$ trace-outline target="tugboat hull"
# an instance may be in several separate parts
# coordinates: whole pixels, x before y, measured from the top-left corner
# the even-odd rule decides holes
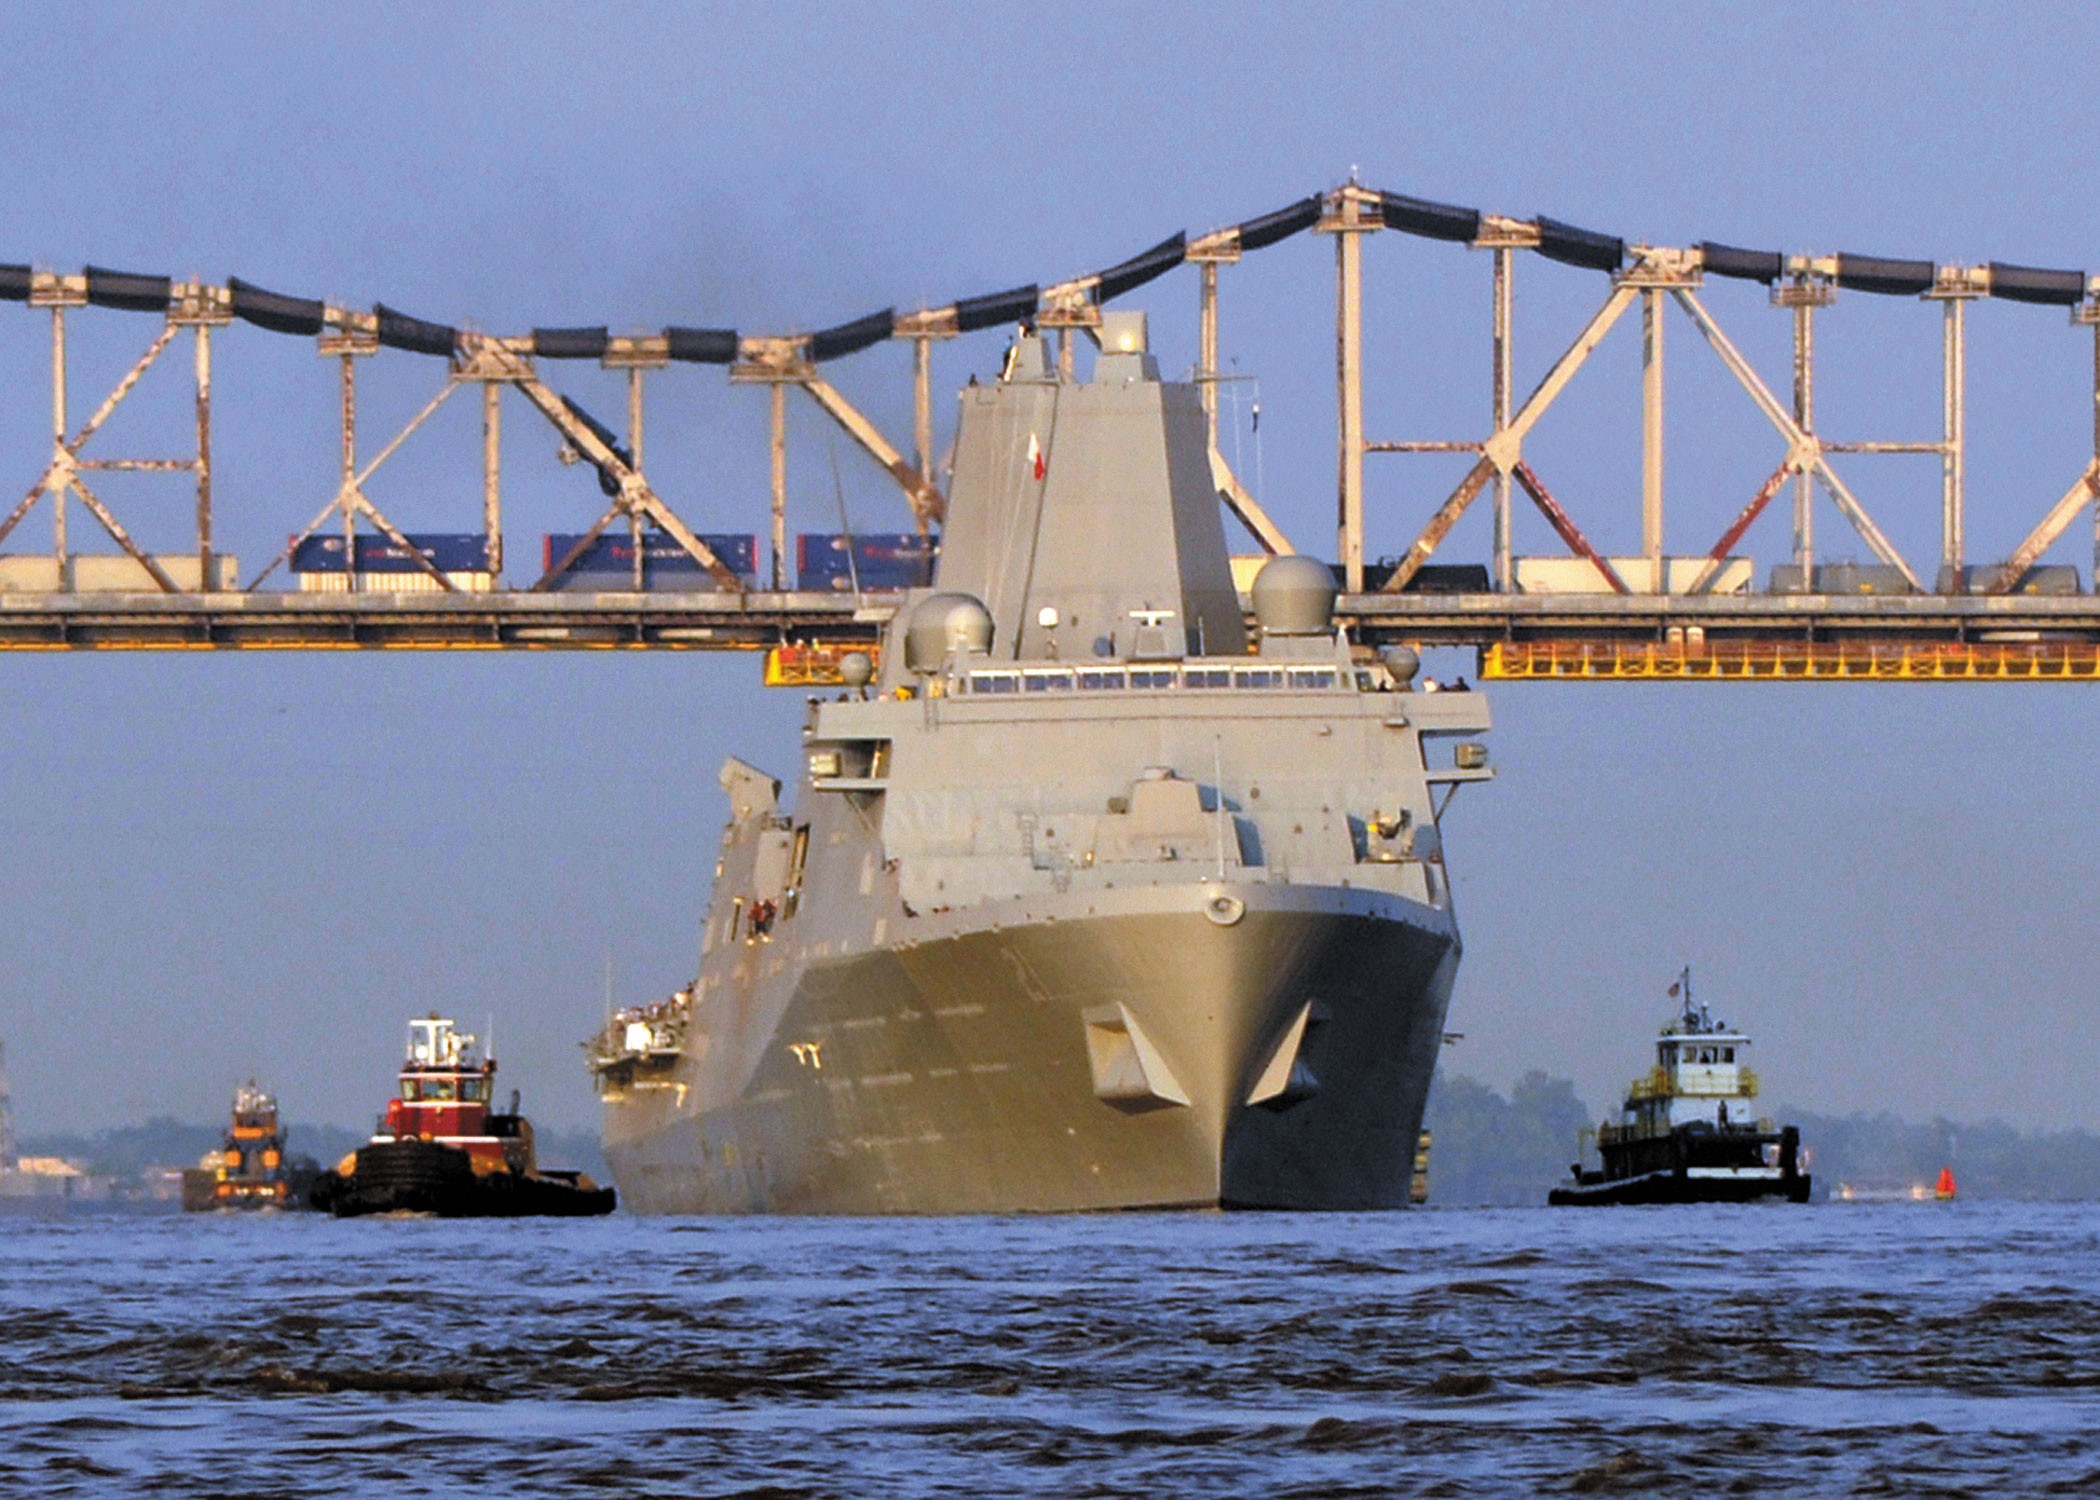
[[[1668,1136],[1647,1140],[1622,1141],[1605,1149],[1605,1171],[1580,1173],[1577,1182],[1549,1191],[1548,1206],[1647,1204],[1732,1203],[1776,1199],[1792,1203],[1809,1202],[1813,1177],[1799,1170],[1800,1147],[1797,1128],[1789,1126],[1779,1132],[1719,1131],[1702,1124],[1679,1128]]]
[[[477,1173],[467,1152],[413,1137],[359,1147],[352,1173],[324,1172],[312,1191],[312,1205],[341,1217],[388,1213],[415,1213],[446,1217],[591,1216],[611,1213],[617,1204],[615,1190],[592,1185],[580,1174],[529,1174],[504,1171]]]
[[[1693,1177],[1658,1171],[1638,1177],[1552,1189],[1547,1198],[1550,1206],[1740,1203],[1776,1199],[1791,1203],[1808,1203],[1813,1179],[1806,1174],[1793,1177]]]

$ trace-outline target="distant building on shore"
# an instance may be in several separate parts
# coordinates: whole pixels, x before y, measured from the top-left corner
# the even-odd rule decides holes
[[[13,1126],[9,1085],[5,1056],[5,1040],[0,1038],[0,1177],[13,1172],[18,1158]]]
[[[10,1202],[60,1203],[106,1196],[107,1183],[88,1175],[82,1168],[61,1158],[49,1156],[20,1157],[14,1130],[4,1040],[0,1040],[0,1199]]]

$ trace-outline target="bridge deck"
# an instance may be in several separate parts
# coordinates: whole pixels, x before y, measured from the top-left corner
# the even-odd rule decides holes
[[[0,649],[608,649],[755,650],[797,642],[864,643],[875,640],[894,608],[894,596],[847,597],[807,592],[332,594],[288,592],[65,594],[0,593]],[[1831,653],[1880,647],[1993,654],[2100,645],[2100,596],[1937,595],[1513,595],[1491,594],[1344,595],[1338,612],[1366,642],[1501,649],[1498,674],[1559,676],[1668,675],[1654,670],[1604,670],[1604,662],[1659,661],[1682,649],[1709,662],[1782,649]],[[1519,670],[1520,662],[1562,663],[1552,671]],[[1591,667],[1571,672],[1564,663],[1581,658]]]

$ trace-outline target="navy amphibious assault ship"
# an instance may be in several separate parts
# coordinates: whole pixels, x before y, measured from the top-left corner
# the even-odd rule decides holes
[[[1040,340],[1021,338],[1000,381],[964,391],[951,495],[934,586],[905,595],[878,655],[846,658],[847,694],[809,704],[793,801],[771,774],[732,758],[720,775],[730,802],[696,980],[662,1002],[617,1013],[586,1047],[606,1110],[604,1145],[624,1202],[639,1212],[946,1213],[1182,1206],[1354,1209],[1401,1206],[1460,949],[1438,826],[1438,789],[1486,777],[1481,695],[1430,689],[1411,651],[1368,652],[1337,627],[1332,571],[1307,557],[1272,558],[1254,580],[1252,634],[1231,572],[1198,387],[1161,381],[1138,315],[1108,314],[1091,380],[1062,379]]]

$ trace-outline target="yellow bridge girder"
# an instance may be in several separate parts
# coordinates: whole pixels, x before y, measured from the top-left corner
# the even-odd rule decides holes
[[[881,649],[874,642],[815,642],[779,645],[766,650],[763,681],[766,687],[842,687],[846,682],[840,671],[840,663],[846,654],[857,651],[865,655],[879,667]]]
[[[2100,644],[2088,641],[2006,641],[1950,643],[1862,642],[1711,642],[1696,646],[1675,643],[1537,640],[1495,643],[1482,651],[1480,676],[1485,680],[1622,681],[1804,681],[2029,682],[2100,681]]]

